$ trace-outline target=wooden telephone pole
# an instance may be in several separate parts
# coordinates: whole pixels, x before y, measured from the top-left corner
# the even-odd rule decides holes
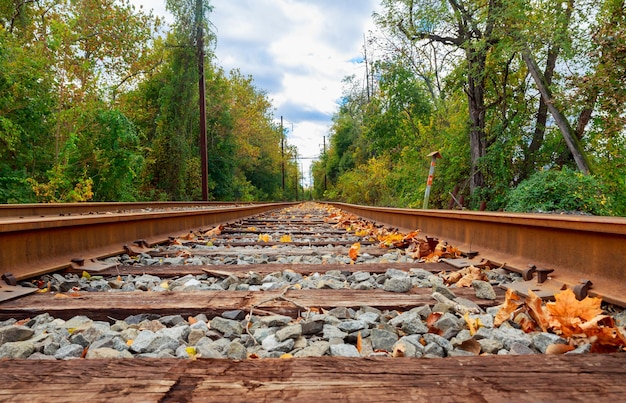
[[[203,30],[202,26],[203,22],[203,13],[202,0],[196,0],[196,13],[197,35],[198,68],[199,76],[199,104],[200,126],[200,146],[202,178],[202,201],[208,201],[208,157],[207,144],[206,121],[205,79],[204,68],[204,45]]]

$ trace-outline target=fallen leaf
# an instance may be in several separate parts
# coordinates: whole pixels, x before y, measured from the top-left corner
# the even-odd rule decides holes
[[[261,242],[270,242],[271,240],[271,236],[268,234],[259,234],[258,240]]]
[[[221,234],[221,233],[224,228],[224,226],[220,224],[214,228],[203,233],[202,235],[206,237],[213,237]]]
[[[82,274],[82,278],[87,280],[91,279],[91,276],[87,271],[83,271]]]
[[[407,346],[402,343],[396,343],[393,350],[392,355],[392,357],[396,358],[399,357],[405,357],[406,347]]]
[[[546,354],[556,355],[557,354],[563,354],[567,352],[571,351],[575,349],[576,348],[572,346],[567,344],[552,344],[547,346],[545,353]]]
[[[250,353],[252,354],[248,354],[247,357],[249,359],[259,359],[260,357],[255,353]]]
[[[362,336],[360,331],[359,331],[357,336],[356,347],[357,350],[360,354],[362,351]]]
[[[289,353],[285,353],[283,354],[278,358],[283,359],[289,359],[293,358],[293,355]]]
[[[529,314],[535,321],[539,325],[543,332],[547,332],[549,326],[550,320],[549,313],[544,310],[542,299],[530,289],[528,291],[528,296],[526,299],[526,304],[529,309]]]
[[[128,345],[126,346],[131,346],[133,344],[134,340],[135,339],[128,339],[126,343]]]
[[[187,322],[191,325],[196,323],[199,321],[196,318],[189,316]]]
[[[353,260],[351,261],[356,261],[357,258],[361,247],[360,243],[354,243],[350,248],[349,253],[349,257]]]
[[[549,323],[565,337],[569,337],[580,332],[579,327],[584,321],[588,321],[602,313],[601,304],[602,300],[598,298],[587,297],[581,301],[577,300],[574,294],[570,289],[567,289],[555,294],[555,302],[547,303],[545,308],[550,312],[552,321]]]
[[[459,349],[469,352],[475,355],[479,355],[481,351],[482,348],[479,342],[472,338],[467,340],[466,340],[459,345],[458,346]]]
[[[281,236],[280,241],[282,243],[288,243],[292,242],[292,239],[290,235],[286,234]]]
[[[118,275],[116,279],[116,280],[120,282],[124,280],[122,278],[121,275]]]
[[[516,311],[520,307],[521,302],[517,302],[521,299],[512,289],[507,289],[505,300],[500,309],[496,314],[494,321],[494,326],[497,327],[510,319],[512,313]]]
[[[194,235],[193,231],[190,231],[190,232],[183,236],[179,237],[179,239],[186,240],[193,240],[195,239],[195,235]]]
[[[483,325],[478,317],[474,318],[470,318],[470,316],[469,312],[464,313],[464,318],[468,326],[469,331],[471,336],[472,336],[477,332],[480,327],[483,327]]]

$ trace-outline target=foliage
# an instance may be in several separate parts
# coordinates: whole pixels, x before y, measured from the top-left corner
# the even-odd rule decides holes
[[[598,215],[611,215],[612,211],[611,200],[607,197],[598,181],[592,176],[587,176],[565,167],[561,170],[554,169],[538,172],[522,183],[508,195],[505,210],[517,212],[583,212]]]

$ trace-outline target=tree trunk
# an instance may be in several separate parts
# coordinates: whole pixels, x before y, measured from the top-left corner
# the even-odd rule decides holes
[[[466,51],[469,72],[467,80],[468,84],[467,94],[470,123],[470,149],[471,165],[470,188],[470,194],[474,194],[475,190],[485,186],[484,176],[479,167],[479,160],[486,155],[485,122],[485,110],[484,97],[485,87],[483,75],[486,57],[484,51],[468,48]]]
[[[566,118],[554,104],[551,92],[533,57],[527,47],[522,52],[522,56],[537,87],[544,101],[547,105],[548,109],[555,120],[576,163],[579,170],[586,175],[590,173],[590,168],[579,141]]]

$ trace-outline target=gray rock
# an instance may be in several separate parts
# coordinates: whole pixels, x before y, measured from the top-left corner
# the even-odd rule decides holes
[[[26,358],[32,354],[35,350],[35,344],[31,341],[27,340],[25,341],[21,341],[11,342],[5,343],[0,346],[0,358],[10,358],[19,359]],[[82,346],[81,348],[81,354],[82,352]]]
[[[245,319],[246,313],[242,310],[230,310],[222,313],[222,317],[227,319],[239,321]]]
[[[423,334],[428,332],[428,328],[424,322],[419,318],[414,319],[416,320],[407,321],[401,326],[402,331],[406,334]]]
[[[433,292],[437,292],[441,294],[447,298],[451,300],[455,300],[457,297],[450,289],[449,287],[442,285],[434,285],[432,289],[433,289]]]
[[[288,324],[292,321],[292,318],[288,316],[278,315],[275,315],[271,316],[265,316],[260,318],[260,323],[265,326],[269,327],[284,326]]]
[[[85,316],[76,316],[63,323],[62,327],[66,329],[85,329],[93,323],[93,321],[87,317]]]
[[[409,271],[409,275],[416,277],[419,279],[426,279],[433,274],[429,271],[425,270],[421,268],[411,268]]]
[[[243,327],[240,322],[232,320],[219,317],[216,317],[211,320],[210,325],[211,329],[219,331],[227,337],[234,335],[241,335],[243,331]]]
[[[391,268],[386,270],[385,275],[388,278],[406,278],[408,277],[408,273],[404,271],[396,269]]]
[[[60,359],[65,360],[63,359],[77,358],[81,357],[84,350],[83,346],[76,344],[69,344],[60,347],[55,353],[54,356],[56,359]]]
[[[172,327],[177,325],[181,323],[186,323],[185,319],[180,315],[167,315],[169,316],[164,316],[158,319],[162,324],[168,327]]]
[[[301,324],[296,324],[294,325],[287,326],[278,330],[275,334],[278,341],[282,342],[288,339],[296,339],[302,335],[302,328]]]
[[[361,357],[357,349],[354,345],[348,344],[338,344],[330,346],[330,356],[349,357]]]
[[[135,338],[130,346],[130,350],[136,353],[141,353],[152,352],[149,349],[151,343],[156,339],[157,335],[153,332],[149,330],[144,330],[139,332]]]
[[[71,336],[69,340],[72,344],[76,344],[80,345],[84,348],[89,346],[90,342],[84,337],[82,333],[76,333]]]
[[[213,358],[217,359],[226,358],[224,354],[213,346],[205,344],[200,344],[202,345],[196,346],[196,353],[202,358]]]
[[[56,342],[49,342],[44,345],[43,352],[46,355],[53,356],[60,347],[60,343]],[[1,351],[1,346],[0,349]]]
[[[0,344],[10,342],[14,342],[27,340],[33,336],[35,332],[33,329],[22,326],[18,326],[11,325],[0,328]]]
[[[370,339],[374,350],[383,350],[391,352],[393,349],[394,344],[398,341],[398,337],[397,333],[393,332],[383,329],[378,329],[374,328],[376,329],[371,329]]]
[[[532,339],[530,335],[526,333],[519,329],[513,328],[502,325],[498,328],[493,330],[493,338],[501,341],[506,349],[510,350],[512,345],[515,343],[518,343],[528,347],[532,344]]]
[[[495,291],[490,283],[485,281],[477,280],[472,280],[472,287],[474,288],[476,297],[478,298],[490,300],[496,300],[496,295]]]
[[[423,319],[427,319],[432,312],[432,311],[429,305],[422,305],[422,306],[411,309],[410,312],[413,312],[419,315],[419,317]]]
[[[343,321],[337,325],[338,329],[344,332],[351,333],[355,332],[359,330],[365,329],[368,327],[368,323],[364,321],[359,319],[354,319],[356,320],[349,320]]]
[[[432,307],[432,312],[444,313],[452,311],[453,307],[452,305],[444,303],[438,302]]]
[[[104,347],[95,349],[91,348],[87,351],[86,358],[89,359],[95,359],[102,358],[106,359],[125,358],[133,358],[132,354],[126,350],[121,351],[111,348]]]
[[[421,357],[421,349],[419,352],[414,344],[407,341],[400,340],[394,344],[393,349],[394,352],[398,351],[398,356],[409,357]]]
[[[430,343],[425,346],[424,350],[423,355],[427,357],[439,357],[437,358],[445,357],[445,352],[444,350],[441,346],[436,343]]]
[[[165,328],[160,330],[155,333],[158,335],[162,335],[173,339],[182,342],[187,339],[190,332],[190,328],[187,324],[182,326],[177,326],[169,328]]]
[[[292,350],[295,343],[294,339],[288,339],[281,342],[277,339],[275,335],[270,335],[264,339],[262,343],[263,348],[268,352],[275,351],[288,352]]]
[[[355,315],[357,320],[363,321],[369,325],[377,323],[380,319],[380,313],[374,312],[362,312],[364,313],[359,313]]]
[[[187,337],[187,342],[191,345],[195,345],[199,340],[205,336],[206,332],[200,329],[190,329],[190,331]]]
[[[369,272],[354,272],[352,276],[354,282],[361,283],[369,280],[371,276]]]
[[[343,340],[348,335],[347,333],[342,331],[336,326],[326,324],[326,325],[323,326],[323,339],[327,340],[334,339],[341,339]]]
[[[35,352],[26,358],[29,360],[56,360],[56,358],[54,358],[54,356],[47,355],[39,352]]]
[[[330,347],[330,343],[327,341],[321,340],[323,341],[317,341],[312,343],[308,346],[299,351],[294,354],[295,357],[320,357],[325,355],[329,351]]]
[[[462,329],[465,323],[463,319],[458,318],[456,315],[449,313],[445,313],[432,325],[441,330],[445,333],[447,330],[452,329],[458,332],[458,331]]]
[[[258,342],[261,342],[267,337],[275,334],[278,328],[274,327],[270,328],[265,327],[261,327],[256,329],[253,334],[254,339]]]
[[[408,292],[411,289],[412,285],[411,279],[407,277],[392,277],[385,280],[383,287],[384,291],[400,293]]]
[[[344,307],[338,307],[332,309],[328,311],[328,314],[333,316],[339,319],[353,319],[355,314],[355,313],[352,309]]]
[[[422,336],[426,342],[427,344],[434,343],[442,347],[445,351],[446,352],[452,351],[453,347],[450,341],[443,337],[435,334],[427,333]]]
[[[567,344],[567,340],[555,334],[545,332],[542,332],[532,335],[532,346],[533,346],[542,353],[545,353],[548,346],[552,344]]]
[[[424,348],[420,341],[422,339],[421,335],[410,335],[400,338],[398,342],[401,342],[405,344],[412,344],[415,350],[415,357],[419,357],[423,354]]]
[[[310,321],[305,321],[301,322],[302,334],[305,335],[312,335],[317,334],[323,331],[324,324],[324,320],[308,320]]]
[[[478,305],[474,302],[468,299],[460,297],[457,297],[455,300],[456,303],[477,312],[483,312],[479,305]]]
[[[229,345],[226,351],[226,355],[228,359],[242,360],[247,358],[247,351],[245,346],[240,343],[236,341],[232,341]]]
[[[517,342],[513,342],[510,347],[509,350],[510,354],[515,355],[526,355],[535,354],[535,353],[532,349],[525,345],[521,343]]]
[[[479,339],[477,340],[478,342],[481,346],[481,350],[485,353],[491,354],[495,354],[500,350],[504,348],[504,346],[502,342],[498,340],[485,338],[483,339]]]

